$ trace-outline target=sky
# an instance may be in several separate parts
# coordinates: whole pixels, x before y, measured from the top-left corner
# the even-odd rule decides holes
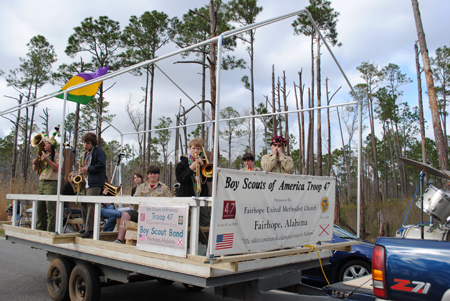
[[[43,35],[54,46],[58,60],[54,65],[54,71],[59,64],[91,59],[84,52],[72,59],[64,53],[69,37],[85,18],[105,16],[120,23],[121,29],[128,25],[129,19],[132,15],[139,17],[146,11],[156,10],[164,12],[171,18],[176,16],[180,19],[190,9],[198,8],[207,4],[207,0],[169,0],[165,1],[145,0],[120,1],[116,0],[76,1],[67,5],[67,1],[47,0],[19,0],[11,1],[1,0],[0,5],[0,69],[7,73],[20,65],[19,57],[25,57],[28,50],[26,45],[34,35]],[[417,36],[411,1],[403,0],[333,0],[331,5],[339,14],[337,26],[338,38],[343,46],[332,48],[333,53],[353,86],[362,82],[356,67],[367,61],[381,68],[391,63],[397,64],[413,82],[401,87],[403,94],[398,101],[407,102],[412,107],[417,105],[417,88],[414,47]],[[276,77],[282,77],[284,70],[287,78],[288,108],[295,110],[294,81],[298,84],[298,72],[303,69],[303,82],[307,89],[310,85],[310,41],[308,37],[294,35],[292,24],[294,17],[257,30],[255,46],[255,103],[265,102],[265,95],[271,95],[271,71],[274,64]],[[135,109],[142,108],[137,104],[143,97],[142,87],[145,83],[145,78],[126,74],[107,81],[105,85],[115,85],[106,95],[106,100],[110,102],[109,113],[116,114],[113,124],[123,133],[135,132],[125,110],[125,103],[130,98],[134,99]],[[434,57],[436,48],[450,44],[450,19],[447,14],[450,8],[450,2],[446,0],[419,1],[424,30],[430,55]],[[159,117],[166,116],[174,120],[178,111],[180,99],[186,108],[192,107],[191,101],[163,75],[157,71],[155,78],[154,126]],[[173,64],[182,58],[178,56],[159,62],[158,66],[195,101],[201,100],[201,85],[200,66],[192,64]],[[251,107],[250,92],[245,89],[241,81],[242,76],[249,74],[248,70],[222,71],[221,94],[221,108],[231,106],[242,115]],[[327,50],[322,47],[322,95],[325,96],[325,78],[329,78],[329,90],[331,94],[342,87],[333,99],[332,104],[350,102],[349,88]],[[257,22],[262,21],[302,9],[309,5],[309,0],[259,0],[258,5],[264,8],[257,18]],[[39,105],[36,112],[40,116],[45,107],[50,108],[50,128],[62,122],[62,101],[55,98]],[[6,84],[5,77],[0,77],[0,111],[17,105],[10,97],[18,97],[18,93]],[[239,41],[237,50],[226,53],[249,61],[246,46]],[[12,123],[4,118],[0,118],[0,138],[11,132]],[[120,140],[120,134],[110,127],[102,136],[107,141],[114,139]],[[423,77],[425,119],[431,124],[425,81]],[[290,132],[298,137],[297,118],[295,113],[289,117]],[[340,137],[335,109],[332,113],[332,137]],[[46,85],[38,93],[38,97],[60,90],[59,86]],[[158,50],[157,55],[161,56],[177,50],[173,42]],[[125,144],[136,145],[136,135],[124,135]],[[188,123],[200,122],[200,115],[194,111],[188,117]],[[427,130],[427,136],[435,139],[430,125]],[[68,112],[74,112],[75,104],[69,102]],[[340,139],[333,139],[333,146],[340,147]],[[42,119],[38,116],[36,122],[42,128]],[[326,129],[324,110],[322,128]],[[241,145],[235,144],[236,149],[242,149]]]

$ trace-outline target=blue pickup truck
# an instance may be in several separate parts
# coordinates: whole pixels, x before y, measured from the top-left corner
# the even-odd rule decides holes
[[[340,299],[361,301],[382,300],[412,301],[417,300],[435,300],[450,301],[450,241],[444,240],[439,240],[379,237],[374,247],[372,259],[372,276],[356,279],[352,281],[339,283],[324,287],[324,291],[329,295]]]
[[[372,268],[373,288],[375,296],[382,299],[395,300],[450,300],[450,241],[444,241],[379,237],[376,242],[373,253],[372,264]]]

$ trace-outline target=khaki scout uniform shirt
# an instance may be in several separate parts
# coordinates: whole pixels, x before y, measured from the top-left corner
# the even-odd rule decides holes
[[[281,173],[288,174],[291,172],[294,167],[293,158],[282,153],[279,154],[278,159],[280,163],[277,162],[277,158],[278,157],[271,153],[266,155],[262,156],[261,165],[263,170],[269,172]]]
[[[151,190],[151,188],[150,184],[146,182],[146,183],[141,184],[137,189],[134,195],[134,197],[172,197],[172,195],[168,187],[164,184],[160,182],[158,182]]]
[[[45,162],[42,173],[41,174],[39,178],[39,180],[53,180],[57,181],[58,179],[58,170],[53,170],[48,163]],[[54,163],[59,164],[59,153],[54,152],[56,153],[55,154]],[[50,154],[46,154],[47,157],[50,157]],[[63,157],[62,164],[64,164],[64,159],[64,158]]]

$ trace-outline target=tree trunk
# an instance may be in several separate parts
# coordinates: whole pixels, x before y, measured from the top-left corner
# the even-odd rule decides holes
[[[389,146],[391,161],[391,170],[393,174],[394,185],[393,193],[393,197],[397,199],[398,197],[398,184],[397,169],[395,164],[394,151],[394,147],[392,142],[393,138],[391,134],[393,132],[392,123],[390,127],[390,123],[387,123],[388,131],[388,136],[387,138],[389,142]]]
[[[412,4],[415,20],[417,31],[424,68],[427,85],[430,107],[432,115],[432,122],[440,167],[441,170],[449,170],[448,157],[448,147],[445,143],[444,137],[439,116],[439,109],[436,96],[432,72],[430,64],[427,46],[419,9],[418,0],[412,0]],[[447,187],[448,181],[445,181],[445,187]]]
[[[384,159],[384,168],[385,172],[384,181],[384,198],[386,201],[389,197],[388,182],[388,177],[387,158],[387,151],[386,146],[387,136],[386,121],[383,121],[383,150],[385,158]]]
[[[148,110],[149,88],[149,80],[151,71],[149,70],[150,66],[146,65],[146,79],[145,88],[144,109],[144,131],[143,136],[142,157],[140,158],[142,166],[147,166],[147,164],[145,164],[146,159],[147,141],[147,118]]]
[[[302,124],[303,118],[299,117],[301,113],[303,117],[303,112],[297,112],[298,121],[299,139],[299,174],[303,174],[303,167],[302,169],[303,157],[304,145],[302,145],[302,132],[304,133],[303,127]],[[295,93],[296,105],[297,110],[300,110],[300,102],[302,102],[303,95],[302,78],[302,71],[300,71],[299,73],[298,71],[299,77],[299,88],[300,100],[297,94],[297,90],[295,87],[295,80],[294,83],[294,89]]]
[[[213,103],[212,112],[212,120],[215,120],[216,95],[216,63],[217,65],[216,58],[216,43],[211,43],[210,48],[209,63],[210,61],[210,86],[211,102]],[[210,0],[209,3],[210,25],[210,29],[211,37],[212,38],[216,36],[216,31],[217,21],[216,12],[214,11],[213,0]],[[213,123],[213,133],[212,137],[214,142],[215,136],[215,123]]]
[[[22,175],[26,183],[28,174],[27,171],[27,166],[26,162],[28,145],[29,141],[28,132],[28,125],[29,115],[28,108],[27,106],[26,111],[25,125],[24,134],[24,139],[22,153]],[[31,94],[30,92],[30,94],[28,97],[28,101],[30,100]]]
[[[421,79],[421,75],[419,58],[419,54],[418,41],[414,44],[415,53],[416,69],[417,76],[418,94],[418,107],[419,111],[420,129],[422,149],[422,163],[426,163],[427,159],[426,144],[426,140],[424,123],[423,104],[422,96]],[[426,180],[428,181],[428,177]]]
[[[17,159],[18,151],[18,136],[19,132],[20,120],[21,110],[18,110],[15,126],[14,141],[13,153],[12,164],[11,170],[13,171],[11,173],[13,180],[16,176]],[[23,95],[21,94],[20,93],[18,102],[20,107],[21,103],[22,104],[23,99]]]
[[[285,138],[287,139],[288,143],[286,149],[286,154],[289,155],[290,155],[289,136],[289,129],[288,114],[285,114]],[[287,101],[286,88],[286,80],[285,71],[283,71],[283,88],[282,93],[283,91],[284,110],[285,112],[288,111]]]
[[[371,132],[371,137],[372,147],[373,157],[374,163],[373,161],[374,177],[374,184],[375,196],[377,199],[381,199],[380,187],[379,186],[378,165],[378,158],[376,146],[375,133],[374,126],[373,105],[373,101],[371,96],[369,96],[369,92],[367,92],[367,94],[369,98],[369,105],[368,109],[369,115],[369,120]]]
[[[102,128],[102,122],[103,104],[103,83],[101,83],[100,86],[99,106],[98,111],[99,109],[99,116],[97,116],[97,130],[98,146],[101,150],[102,146],[101,144]]]
[[[335,206],[334,219],[334,223],[338,225],[341,225],[340,214],[340,202],[339,195],[338,182],[336,178],[335,196]]]
[[[202,100],[202,109],[205,113],[205,104],[206,94],[205,96],[206,88],[206,56],[203,52],[202,57],[202,90],[201,94]],[[202,139],[206,142],[205,129],[205,124],[202,124],[201,129],[201,135]],[[206,119],[203,113],[202,115],[202,121],[203,123]]]

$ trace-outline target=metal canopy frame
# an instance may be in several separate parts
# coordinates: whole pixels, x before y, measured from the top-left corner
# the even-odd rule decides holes
[[[151,129],[144,132],[152,132],[158,130],[172,129],[207,123],[216,123],[213,145],[214,152],[213,165],[212,205],[211,224],[215,223],[215,213],[216,208],[218,147],[219,128],[218,124],[222,121],[236,119],[260,117],[322,109],[340,106],[344,106],[358,104],[358,141],[357,196],[357,236],[360,237],[360,195],[361,181],[360,176],[361,172],[362,142],[362,121],[361,114],[362,108],[362,103],[332,51],[329,45],[311,15],[307,9],[303,9],[294,12],[253,24],[235,29],[225,32],[220,35],[204,41],[153,59],[141,62],[117,71],[77,85],[69,88],[64,91],[54,92],[36,99],[1,112],[0,116],[11,113],[26,107],[32,106],[61,94],[64,94],[64,100],[61,137],[64,137],[64,127],[66,115],[67,93],[74,90],[78,89],[125,74],[131,71],[145,66],[150,64],[154,64],[165,59],[199,47],[211,43],[217,43],[217,61],[221,63],[223,50],[223,40],[228,37],[231,37],[244,32],[262,27],[302,14],[307,16],[318,33],[351,90],[357,99],[357,102],[353,102],[330,106],[284,112],[271,113],[262,115],[248,116],[221,120],[219,114],[220,110],[221,64],[219,63],[216,70],[216,97],[215,120],[195,123],[160,129]],[[209,244],[208,253],[208,259],[214,260],[215,239],[211,239]],[[60,184],[58,186],[57,216],[61,216],[62,207],[60,203]],[[145,131],[129,133],[122,133],[118,130],[121,136],[121,143],[123,149],[123,136],[128,135],[141,133]],[[59,163],[58,180],[61,182],[62,158],[61,154]],[[62,227],[61,222],[57,218],[56,225],[56,229],[60,232]],[[158,67],[156,67],[186,95],[188,95],[179,87]],[[215,230],[213,226],[210,229],[210,237],[215,237]]]

